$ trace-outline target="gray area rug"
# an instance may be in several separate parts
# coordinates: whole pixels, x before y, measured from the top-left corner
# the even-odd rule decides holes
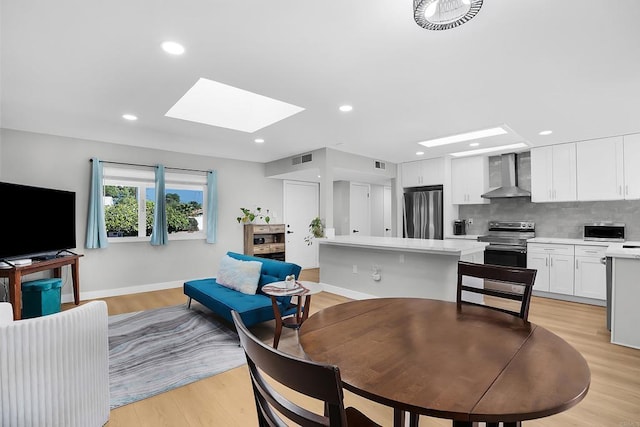
[[[187,309],[184,304],[145,311],[109,316],[110,401],[112,409],[164,392],[242,365],[246,360],[236,332],[197,309]]]

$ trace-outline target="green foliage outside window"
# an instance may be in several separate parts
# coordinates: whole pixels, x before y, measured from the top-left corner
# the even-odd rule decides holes
[[[105,196],[112,197],[113,204],[105,207],[105,220],[107,232],[111,236],[125,237],[138,235],[138,204],[135,187],[105,186]],[[194,217],[202,215],[202,204],[192,201],[184,203],[180,201],[179,195],[174,193],[166,193],[166,206],[168,229],[169,233],[198,231],[198,222]],[[152,231],[155,202],[145,200],[146,210],[146,235],[150,236]]]

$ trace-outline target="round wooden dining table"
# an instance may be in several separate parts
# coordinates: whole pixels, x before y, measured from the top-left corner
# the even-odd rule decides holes
[[[454,302],[414,298],[382,298],[348,302],[327,308],[311,316],[300,328],[299,341],[306,355],[313,361],[333,364],[339,367],[343,384],[346,389],[371,400],[394,408],[394,425],[404,425],[406,413],[412,414],[411,420],[415,423],[419,414],[452,420],[455,426],[470,425],[474,422],[503,423],[516,426],[522,421],[549,416],[570,409],[584,398],[590,386],[590,370],[584,357],[564,340],[546,329],[515,316],[481,307],[464,305],[458,310]]]

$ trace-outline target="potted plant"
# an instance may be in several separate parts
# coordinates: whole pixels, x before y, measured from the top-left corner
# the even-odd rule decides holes
[[[324,226],[320,217],[315,217],[310,221],[309,228],[310,234],[304,238],[307,245],[312,245],[312,238],[320,238],[324,236]]]
[[[268,224],[270,221],[269,210],[266,211],[266,214],[263,214],[261,207],[256,207],[255,211],[245,208],[240,208],[243,214],[243,216],[236,217],[238,223],[247,224],[252,223],[256,220],[264,220]]]

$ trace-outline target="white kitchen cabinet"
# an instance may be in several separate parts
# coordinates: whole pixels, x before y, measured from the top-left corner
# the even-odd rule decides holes
[[[575,201],[577,197],[576,174],[576,147],[575,143],[565,144],[536,148],[531,149],[531,198],[532,202],[558,202]]]
[[[624,152],[623,137],[620,136],[580,142],[576,144],[577,172],[577,195],[579,201],[616,200],[624,199]]]
[[[545,253],[532,253],[530,248],[528,249],[527,256],[527,268],[533,269],[537,269],[536,279],[532,290],[549,292],[549,255]]]
[[[527,267],[538,269],[533,290],[537,290],[569,295],[574,295],[574,246],[561,244],[533,244],[528,244],[527,255]]]
[[[482,204],[489,203],[489,199],[482,198],[481,195],[488,191],[489,177],[489,171],[488,158],[484,156],[477,156],[451,159],[451,191],[453,204]]]
[[[606,247],[584,246],[575,246],[575,278],[574,295],[577,296],[606,300],[606,266],[603,260],[605,256]]]
[[[551,292],[568,295],[574,295],[574,268],[573,263],[574,259],[574,255],[550,255],[550,268],[549,291]]]
[[[444,183],[444,158],[435,158],[433,159],[429,159],[411,162],[402,163],[401,173],[402,185],[404,187],[410,187],[434,185],[440,185]]]
[[[623,137],[624,147],[624,193],[625,199],[640,199],[640,134],[635,134],[631,135],[627,135]]]

